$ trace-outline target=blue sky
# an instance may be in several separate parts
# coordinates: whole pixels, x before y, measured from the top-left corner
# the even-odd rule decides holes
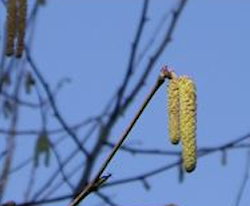
[[[193,78],[196,84],[198,97],[197,138],[198,147],[207,146],[215,146],[225,143],[249,132],[250,131],[249,114],[250,63],[249,59],[250,49],[250,28],[247,23],[250,18],[250,2],[246,0],[190,0],[187,5],[181,17],[173,36],[173,40],[158,61],[145,86],[128,112],[119,122],[112,133],[114,140],[118,137],[139,106],[158,74],[161,66],[165,64],[170,65],[178,75],[185,74]],[[39,67],[53,87],[60,78],[67,77],[72,78],[72,83],[64,87],[58,97],[58,103],[60,110],[67,121],[73,123],[100,113],[123,77],[127,64],[130,48],[141,11],[142,1],[102,0],[87,1],[67,0],[55,0],[50,2],[40,12],[36,29],[32,52]],[[225,167],[221,166],[221,153],[216,153],[200,159],[194,173],[186,175],[183,184],[178,184],[178,172],[175,168],[149,179],[152,186],[151,191],[145,191],[139,183],[103,190],[103,192],[114,196],[114,200],[122,205],[141,206],[162,205],[169,203],[175,203],[180,206],[202,205],[206,206],[217,205],[234,206],[246,165],[246,150],[236,150],[228,152],[228,163]],[[126,143],[134,144],[138,142],[143,142],[146,148],[157,147],[169,150],[176,149],[167,142],[166,91],[166,84],[156,94],[145,112],[132,131]],[[112,180],[130,176],[142,170],[149,170],[154,167],[175,161],[173,157],[154,157],[146,156],[137,158],[120,152],[106,171],[113,173]],[[142,42],[146,43],[163,15],[177,3],[173,0],[165,1],[156,0],[150,2],[149,19]],[[249,200],[250,183],[248,182],[240,206],[248,206]],[[22,147],[29,147],[33,144],[27,136],[26,140],[20,140],[19,152],[26,156],[22,152]],[[19,127],[38,128],[39,123],[30,120],[23,123]],[[95,205],[99,201],[94,195],[89,197],[84,205],[90,204]],[[42,169],[39,173],[46,175],[46,171]],[[22,195],[21,187],[18,194]],[[144,48],[145,44],[141,45],[140,49]],[[52,121],[52,126],[57,125]],[[12,196],[9,190],[8,195]],[[153,52],[154,48],[148,53]]]

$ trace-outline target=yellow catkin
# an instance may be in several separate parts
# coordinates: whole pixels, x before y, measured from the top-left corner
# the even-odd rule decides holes
[[[10,56],[13,55],[14,51],[14,41],[16,34],[16,0],[8,0],[7,3],[7,12],[6,29],[6,45],[5,52],[6,56]]]
[[[178,79],[176,78],[172,78],[174,79],[170,79],[168,85],[167,89],[168,99],[168,103],[167,107],[168,113],[168,132],[170,140],[172,144],[178,144],[180,139],[179,117],[179,98]]]
[[[196,165],[196,138],[195,140],[196,132],[196,91],[194,83],[191,79],[185,76],[180,76],[178,82],[179,86],[180,110],[180,131],[182,146],[182,155],[183,163],[184,167],[187,172],[191,172],[195,169]]]
[[[24,40],[25,36],[26,22],[27,2],[27,0],[18,0],[18,19],[17,36],[17,44],[16,53],[16,57],[19,58],[21,57],[24,49]]]

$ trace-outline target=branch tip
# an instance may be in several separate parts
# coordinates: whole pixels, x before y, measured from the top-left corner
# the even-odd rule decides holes
[[[165,65],[164,65],[161,70],[160,75],[161,78],[164,79],[166,78],[171,79],[177,78],[177,76],[174,71],[175,70],[172,70],[169,66]]]

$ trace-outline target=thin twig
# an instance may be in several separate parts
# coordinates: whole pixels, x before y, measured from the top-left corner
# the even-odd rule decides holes
[[[100,118],[98,117],[94,117],[82,121],[69,127],[71,130],[75,130],[74,131],[86,126],[93,122],[95,122]],[[16,136],[23,136],[27,137],[29,135],[37,135],[41,132],[40,129],[27,129],[23,130],[16,130],[14,131]],[[63,128],[59,127],[60,128],[48,129],[47,128],[46,132],[51,135],[53,134],[57,134],[64,133],[65,131]],[[10,131],[8,129],[4,129],[0,128],[0,134],[10,134]]]
[[[98,191],[96,191],[95,194],[103,200],[107,205],[112,206],[119,206],[110,199],[112,198],[110,198],[106,195],[105,195],[102,193]]]
[[[176,156],[180,156],[181,152],[175,151],[169,151],[157,149],[147,149],[135,148],[128,146],[124,145],[123,147],[122,145],[120,149],[127,152],[131,153],[133,155],[137,154],[144,155],[167,155]],[[109,142],[104,143],[109,147],[114,147],[114,144]]]
[[[74,198],[72,202],[68,205],[71,206],[75,206],[89,194],[93,190],[93,186],[97,183],[102,174],[116,153],[119,149],[126,138],[139,118],[150,101],[156,92],[164,82],[166,77],[167,78],[171,78],[171,76],[169,70],[165,67],[164,67],[161,72],[155,84],[152,89],[147,96],[136,114],[125,130],[124,132],[119,139],[117,143],[112,150],[102,165],[95,177],[76,198]]]
[[[54,114],[59,123],[61,124],[64,129],[70,136],[76,144],[81,151],[88,157],[89,155],[88,151],[84,148],[76,135],[68,126],[65,121],[62,117],[56,105],[56,103],[47,83],[40,72],[35,64],[27,47],[25,47],[26,56],[27,60],[32,68],[37,77],[41,83],[47,95],[51,105],[54,112]]]
[[[125,76],[123,82],[118,90],[117,103],[116,107],[120,107],[120,104],[122,100],[124,93],[127,87],[133,73],[134,67],[134,63],[138,48],[143,32],[147,19],[146,15],[148,10],[149,0],[144,0],[143,4],[143,8],[141,14],[140,20],[137,29],[136,33],[135,38],[132,44],[129,59],[127,71]]]

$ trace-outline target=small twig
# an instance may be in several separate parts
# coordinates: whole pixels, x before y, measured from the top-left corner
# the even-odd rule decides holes
[[[37,77],[41,83],[47,95],[55,116],[58,121],[62,126],[64,129],[70,136],[76,144],[81,151],[88,157],[89,155],[88,151],[82,145],[75,133],[70,129],[65,121],[60,114],[53,96],[50,90],[49,86],[45,80],[35,64],[36,63],[34,63],[28,48],[26,46],[25,48],[26,56],[27,60],[32,68]]]
[[[119,107],[126,89],[132,76],[134,72],[135,67],[134,64],[135,59],[139,45],[140,41],[141,41],[143,32],[145,27],[145,24],[147,20],[147,15],[149,4],[149,0],[144,0],[143,4],[143,8],[141,14],[140,20],[137,29],[134,41],[133,42],[131,48],[127,70],[126,74],[124,78],[123,82],[118,90],[117,99],[117,105],[115,106]]]
[[[69,205],[70,206],[75,206],[89,194],[92,192],[93,187],[97,182],[108,165],[114,156],[121,146],[124,141],[125,140],[135,124],[152,98],[156,92],[164,82],[166,77],[167,78],[171,78],[171,72],[166,68],[168,67],[163,67],[161,72],[158,78],[157,79],[156,83],[144,101],[132,120],[119,139],[117,143],[108,156],[102,165],[95,177],[85,188]]]
[[[163,16],[158,24],[156,28],[152,34],[151,37],[144,48],[144,50],[143,48],[140,54],[139,52],[137,59],[136,57],[135,66],[138,66],[141,62],[145,56],[148,51],[149,51],[154,44],[157,38],[161,32],[161,31],[163,28],[164,24],[165,24],[167,19],[169,18],[171,13],[169,12],[171,11],[167,11]]]
[[[82,121],[71,126],[69,126],[70,129],[74,131],[79,130],[81,128],[85,127],[90,124],[97,121],[100,117],[94,117]],[[14,131],[16,136],[24,136],[26,137],[30,135],[38,135],[41,131],[38,129],[27,129],[23,130],[16,130]],[[57,127],[59,128],[49,129],[46,130],[48,134],[52,135],[55,134],[65,133],[65,130],[61,127]],[[10,131],[7,129],[0,128],[0,134],[10,134]]]
[[[57,151],[55,145],[50,141],[49,140],[50,146],[50,147],[55,156],[56,160],[57,160],[58,168],[61,174],[63,179],[70,189],[73,190],[73,188],[74,188],[72,184],[67,176],[66,172],[64,170],[64,165],[61,159],[60,155]]]
[[[105,195],[98,191],[96,191],[96,195],[102,199],[107,205],[112,206],[119,206],[110,199],[112,198],[110,198],[106,195]]]
[[[122,145],[120,149],[124,151],[132,154],[133,155],[139,154],[142,155],[153,155],[166,156],[164,155],[173,156],[178,156],[182,153],[181,152],[175,151],[169,151],[157,149],[146,149],[136,148],[124,145],[123,147]],[[109,147],[114,147],[114,144],[109,142],[104,143]]]

